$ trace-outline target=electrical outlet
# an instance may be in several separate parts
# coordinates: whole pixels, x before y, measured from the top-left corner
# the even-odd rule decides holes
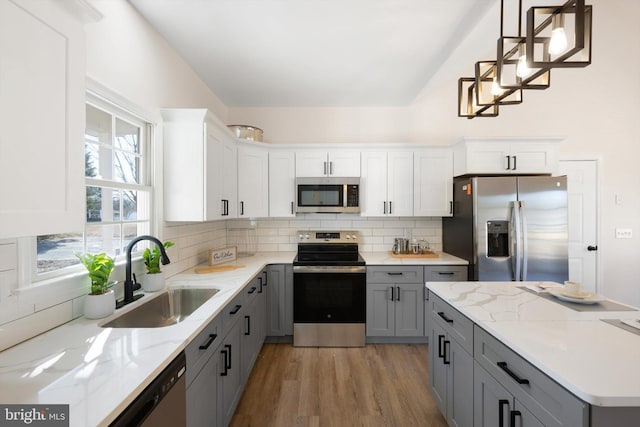
[[[615,231],[616,235],[616,239],[628,239],[632,238],[632,229],[628,229],[616,228]]]

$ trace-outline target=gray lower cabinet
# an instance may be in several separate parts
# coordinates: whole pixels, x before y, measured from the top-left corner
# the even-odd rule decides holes
[[[475,427],[544,427],[544,425],[536,418],[526,408],[480,365],[476,361],[473,376],[474,401]]]
[[[218,353],[219,357],[219,363],[217,387],[218,408],[217,415],[217,425],[221,426],[225,426],[229,424],[242,393],[243,379],[241,346],[243,330],[243,322],[237,321],[231,327],[220,348]]]
[[[246,295],[246,310],[241,321],[243,322],[242,341],[241,349],[242,355],[242,363],[243,383],[247,379],[254,365],[263,343],[265,335],[265,310],[266,292],[263,287],[262,292],[260,292],[260,277],[255,277],[247,287],[245,291]]]
[[[417,337],[424,336],[424,299],[423,266],[367,266],[366,320],[366,335],[372,337]]]
[[[430,370],[430,387],[440,411],[447,420],[449,426],[464,427],[473,427],[474,421],[473,401],[474,397],[471,383],[473,376],[473,357],[466,344],[467,340],[463,339],[461,344],[456,338],[459,334],[459,330],[472,334],[471,322],[467,319],[453,318],[443,311],[433,311],[440,308],[435,302],[436,296],[429,303],[431,310],[431,333],[429,338]],[[454,329],[453,323],[464,323],[469,322],[469,325],[463,325],[458,329]]]
[[[429,265],[424,267],[424,282],[459,281],[467,281],[468,267],[465,265]],[[425,303],[424,308],[425,312],[424,319],[424,331],[427,338],[430,334],[431,329],[430,324],[429,306],[428,302],[429,298],[429,294],[428,290],[425,290]]]
[[[267,270],[266,281],[266,295],[267,299],[266,308],[267,312],[266,333],[267,336],[284,336],[293,334],[293,271],[291,265],[280,264],[276,265],[270,265]]]

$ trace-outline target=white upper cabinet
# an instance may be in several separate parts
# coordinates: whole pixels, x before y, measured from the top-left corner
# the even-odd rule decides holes
[[[274,217],[291,217],[295,216],[295,158],[295,152],[286,150],[274,150],[269,153],[269,216]]]
[[[321,177],[325,176],[346,177],[360,177],[360,151],[348,150],[335,150],[331,151],[321,150],[300,150],[296,152],[296,177]]]
[[[12,1],[0,0],[0,130],[0,239],[75,231],[82,231],[85,219],[84,160],[85,97],[85,35],[83,26],[85,22],[98,20],[101,15],[84,2],[43,0],[37,1],[16,0]]]
[[[511,138],[507,139],[501,138],[497,139],[493,138],[469,138],[455,145],[454,172],[455,176],[479,174],[553,174],[557,172],[558,164],[558,143],[562,140],[550,138]]]
[[[268,167],[269,163],[267,150],[258,146],[244,145],[239,145],[238,151],[238,218],[248,218],[267,217],[269,213],[269,174]]]
[[[413,153],[409,151],[375,152],[364,151],[362,155],[362,169],[360,195],[361,211],[361,216],[413,216]]]
[[[226,128],[206,109],[167,109],[161,111],[164,123],[164,212],[166,221],[208,221],[230,217],[235,207],[236,165],[236,149]]]
[[[414,216],[426,216],[443,217],[452,215],[453,192],[453,152],[449,149],[430,149],[418,150],[414,152]]]

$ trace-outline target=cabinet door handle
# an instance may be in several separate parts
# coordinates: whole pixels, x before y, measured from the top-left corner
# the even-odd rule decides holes
[[[506,362],[497,362],[497,366],[499,367],[506,373],[515,381],[519,384],[523,385],[525,384],[529,385],[529,381],[530,380],[521,378],[508,368],[508,366]]]
[[[232,315],[236,314],[240,309],[241,307],[241,305],[236,305],[233,310],[229,312]]]
[[[333,163],[331,160],[329,163],[329,169],[330,167],[329,174],[332,175],[333,175]]]
[[[509,401],[504,399],[500,399],[498,402],[499,408],[499,427],[504,427],[504,414],[505,416],[504,405],[506,405],[508,409],[509,405]]]
[[[512,156],[513,158],[513,169],[511,169],[515,171],[517,168],[517,156]]]
[[[450,341],[446,340],[444,340],[443,360],[443,362],[445,365],[449,365],[450,364],[450,360],[447,359],[448,350],[449,344],[450,346]]]
[[[397,288],[397,294],[396,301],[400,301],[400,288],[399,286],[395,287]]]
[[[246,330],[244,334],[244,335],[248,336],[251,335],[250,328],[251,321],[250,320],[250,316],[246,315],[248,316],[245,316],[246,324]]]
[[[223,199],[221,199],[221,216],[225,216],[225,200]]]
[[[244,202],[242,201],[240,202],[241,210],[240,215],[244,215]]]
[[[392,214],[392,201],[389,201],[389,214]]]
[[[387,202],[385,200],[383,203],[383,214],[386,214],[387,212],[386,206]]]
[[[444,313],[445,312],[438,312],[437,314],[444,320],[448,323],[453,323],[454,321],[454,320],[447,317]]]
[[[598,250],[598,246],[589,245],[587,248],[588,251],[596,251]]]
[[[520,417],[521,421],[520,425],[522,426],[522,415],[520,411],[516,410],[512,411],[511,410],[510,416],[511,414],[510,421],[510,427],[515,427],[516,425],[516,417]]]
[[[453,201],[448,202],[450,203],[450,210],[449,212],[452,216],[453,214]]]
[[[259,282],[259,288],[258,293],[263,293],[263,282],[262,277],[259,277],[257,278]]]
[[[507,161],[507,165],[506,170],[511,170],[511,156],[506,155],[508,156],[506,156]]]
[[[293,216],[294,212],[294,203],[295,202],[291,201],[291,213]]]
[[[228,354],[227,350],[226,349],[220,351],[220,354],[224,356],[223,367],[224,371],[219,375],[223,376],[227,376],[228,374],[227,362]]]
[[[327,175],[327,162],[325,162],[327,161],[323,162],[323,175]]]
[[[443,339],[446,337],[443,335],[438,335],[438,357],[440,358],[444,358],[443,347]]]
[[[228,348],[228,365],[225,365],[226,370],[227,369],[231,369],[232,367],[232,352],[231,354],[232,346],[228,344],[224,346],[226,347],[224,348]]]
[[[256,290],[257,289],[254,285],[254,287],[251,287],[249,292],[247,293],[249,294],[253,294]]]
[[[395,301],[395,297],[394,294],[395,293],[394,288],[395,287],[391,286],[391,301]]]
[[[217,334],[210,334],[208,340],[203,344],[199,346],[199,349],[202,350],[207,350],[210,346],[215,340],[217,338]]]
[[[268,276],[266,271],[263,271],[264,281],[264,286],[267,286],[268,284]]]

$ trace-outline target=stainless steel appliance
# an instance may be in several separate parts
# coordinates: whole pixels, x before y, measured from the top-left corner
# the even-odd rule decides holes
[[[161,426],[168,426],[175,427],[186,426],[186,382],[184,374],[186,370],[186,357],[182,351],[152,382],[109,426],[146,426],[150,427]]]
[[[315,178],[304,177],[296,178],[296,212],[305,213],[360,213],[359,196],[359,190],[360,178],[354,177],[319,177]]]
[[[303,347],[313,346],[322,347],[361,347],[365,345],[366,297],[366,265],[358,251],[358,233],[353,231],[300,231],[298,235],[298,253],[293,263],[294,289],[294,322],[293,345]]]
[[[469,280],[492,281],[553,281],[561,283],[568,279],[568,237],[567,182],[566,177],[534,176],[502,176],[488,177],[456,178],[454,182],[454,213],[452,217],[443,219],[443,251],[469,261]]]

